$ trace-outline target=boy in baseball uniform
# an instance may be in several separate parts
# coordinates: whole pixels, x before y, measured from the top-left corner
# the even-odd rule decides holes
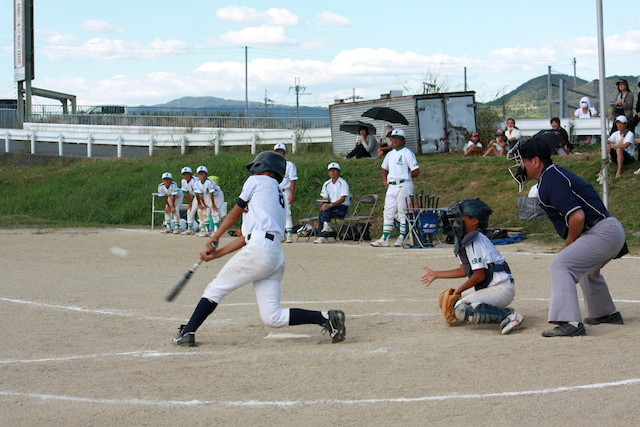
[[[214,183],[214,187],[212,192],[213,202],[212,213],[210,217],[210,224],[213,231],[217,230],[217,229],[221,222],[227,214],[224,192],[222,190],[219,184],[221,179],[217,176],[208,176]]]
[[[165,205],[164,214],[164,220],[162,233],[172,233],[179,234],[179,219],[176,208],[177,198],[179,191],[177,183],[173,181],[171,172],[166,172],[162,174],[162,181],[158,186],[157,192],[161,200],[163,200]]]
[[[345,340],[345,316],[342,310],[316,311],[293,308],[280,308],[281,282],[285,269],[285,257],[281,245],[285,231],[286,204],[281,190],[278,185],[282,180],[286,171],[286,159],[274,151],[265,151],[258,154],[252,163],[247,164],[247,168],[252,175],[245,182],[237,202],[220,226],[213,234],[200,254],[202,260],[209,261],[239,250],[224,266],[213,281],[208,284],[188,323],[179,327],[179,333],[173,340],[177,345],[195,347],[195,332],[220,303],[224,297],[234,290],[253,282],[261,318],[264,323],[273,327],[307,324],[316,324],[321,326],[330,334],[333,344]],[[242,235],[221,249],[217,247],[219,240],[236,222],[242,216]]]
[[[188,207],[186,214],[187,229],[180,234],[186,235],[194,235],[194,223],[195,215],[198,209],[198,204],[195,191],[196,180],[193,176],[192,168],[186,166],[181,169],[182,179],[181,188]]]
[[[402,247],[407,234],[407,221],[405,213],[406,207],[406,198],[414,192],[413,178],[419,175],[419,166],[414,153],[405,146],[406,138],[403,129],[394,129],[391,134],[392,148],[385,157],[382,163],[382,177],[383,183],[387,188],[385,199],[383,226],[383,233],[380,239],[369,243],[375,247],[390,247],[389,238],[394,226],[394,220],[397,216],[400,223],[400,234],[395,243],[394,247]]]
[[[293,223],[291,213],[291,206],[294,202],[296,185],[298,178],[296,165],[287,159],[286,164],[286,170],[285,175],[280,185],[280,187],[284,195],[287,204],[285,229],[286,233],[286,243],[293,243]],[[286,145],[282,143],[279,143],[274,146],[274,151],[280,154],[284,157],[286,157]]]
[[[208,237],[212,228],[210,221],[210,218],[212,211],[215,207],[212,195],[215,185],[213,181],[208,178],[208,170],[203,164],[197,168],[197,174],[198,178],[194,188],[197,200],[197,205],[198,219],[200,226],[200,232],[198,233],[198,237]]]
[[[452,270],[435,271],[425,267],[426,274],[421,277],[421,282],[428,286],[439,278],[468,278],[452,292],[455,303],[454,313],[456,319],[447,319],[451,325],[456,322],[500,324],[501,334],[508,334],[519,327],[524,317],[507,306],[512,302],[515,295],[515,285],[509,267],[504,258],[485,234],[492,211],[488,204],[479,199],[466,199],[453,204],[448,210],[446,219],[454,232],[454,252],[460,261],[460,266]]]

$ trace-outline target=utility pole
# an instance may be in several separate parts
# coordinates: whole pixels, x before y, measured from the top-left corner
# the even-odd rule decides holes
[[[574,87],[575,89],[577,84],[576,73],[576,59],[574,56],[573,61],[573,66],[574,74],[573,79]]]
[[[296,97],[296,114],[298,118],[300,116],[299,109],[299,99],[300,95],[304,94],[305,95],[311,95],[311,93],[303,93],[306,89],[306,87],[301,86],[300,83],[300,78],[296,76],[295,80],[295,84],[289,88],[290,92],[292,89],[295,91]]]
[[[248,46],[244,46],[245,54],[245,117],[248,117]]]
[[[347,97],[346,100],[352,100],[354,102],[359,99],[363,99],[363,97],[358,95],[357,96],[355,92],[356,90],[357,89],[353,88],[353,93],[351,97]]]
[[[464,70],[464,91],[466,92],[468,87],[467,86],[467,68],[465,65]]]
[[[268,104],[270,103],[274,103],[274,101],[268,98],[267,90],[265,89],[264,105],[265,111],[265,116],[267,116],[268,112]]]

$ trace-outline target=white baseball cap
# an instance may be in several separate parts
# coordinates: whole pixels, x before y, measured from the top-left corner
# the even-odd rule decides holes
[[[341,170],[339,163],[335,162],[333,162],[328,165],[327,170],[334,169]]]
[[[166,172],[162,174],[162,179],[173,179],[172,174],[170,172]]]
[[[204,172],[208,174],[208,168],[207,170],[206,166],[202,165],[197,168],[197,174],[201,173],[199,172]]]
[[[181,174],[188,173],[193,174],[192,169],[190,167],[186,166],[182,168],[181,173]]]
[[[617,116],[616,119],[617,122],[626,123],[628,122],[627,117],[623,115],[619,115],[621,116]]]
[[[281,150],[286,152],[287,151],[286,146],[284,143],[279,143],[274,146],[274,151]]]
[[[394,137],[405,139],[406,139],[405,132],[401,129],[394,129],[391,134],[392,139]]]

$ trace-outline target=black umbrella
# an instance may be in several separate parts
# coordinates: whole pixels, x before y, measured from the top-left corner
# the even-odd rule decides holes
[[[386,121],[392,123],[398,123],[408,125],[408,120],[399,112],[391,108],[387,107],[373,107],[365,112],[360,116],[364,117],[368,117],[373,119]]]
[[[360,121],[344,121],[340,126],[340,130],[343,131],[354,134],[358,134],[361,127],[365,127],[369,129],[369,134],[376,135],[376,128],[372,124]]]

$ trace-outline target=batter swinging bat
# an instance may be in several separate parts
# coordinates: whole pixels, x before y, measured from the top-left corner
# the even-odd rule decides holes
[[[166,294],[165,299],[167,302],[171,302],[178,294],[190,279],[193,274],[204,260],[200,259],[186,272],[185,272],[181,278],[177,280],[175,284],[171,287],[168,293]],[[214,243],[213,246],[217,248],[217,244]]]

